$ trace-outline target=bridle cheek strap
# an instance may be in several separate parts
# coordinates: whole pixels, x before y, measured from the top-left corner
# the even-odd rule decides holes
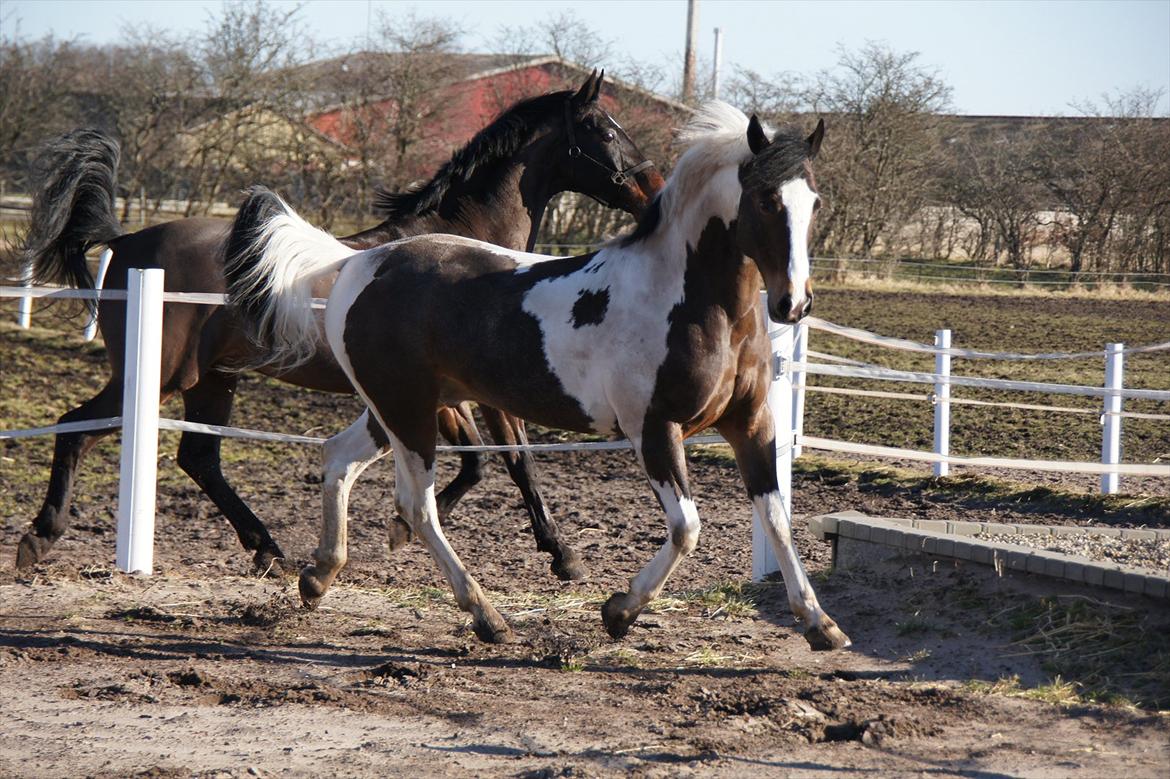
[[[629,178],[649,168],[654,167],[653,161],[647,159],[635,165],[623,168],[616,168],[587,154],[576,144],[571,102],[567,100],[565,106],[566,129],[568,142],[568,157],[573,158],[582,158],[610,173],[610,181],[618,186],[623,186]]]

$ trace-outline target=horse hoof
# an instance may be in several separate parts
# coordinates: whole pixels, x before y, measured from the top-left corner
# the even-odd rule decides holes
[[[608,634],[615,639],[623,638],[638,615],[638,611],[626,605],[630,599],[629,593],[616,593],[610,597],[602,607],[602,619]]]
[[[393,552],[409,543],[412,538],[412,532],[408,524],[399,516],[395,516],[390,523],[388,530],[389,551]]]
[[[584,580],[588,575],[588,569],[575,552],[570,552],[552,561],[551,568],[554,574],[562,581],[575,581]]]
[[[26,569],[41,561],[47,553],[52,544],[50,540],[38,536],[31,532],[27,532],[21,539],[18,545],[16,560],[16,569],[21,570]]]
[[[282,564],[284,557],[278,547],[270,549],[263,549],[256,552],[253,562],[255,573],[260,577],[281,578],[284,572]]]
[[[473,620],[473,631],[482,642],[493,644],[500,644],[515,643],[517,639],[516,635],[506,623],[501,618],[498,626],[487,620]]]
[[[302,570],[298,582],[298,588],[303,607],[310,611],[316,609],[329,586],[319,581],[311,566]]]
[[[839,629],[831,619],[825,618],[820,625],[811,627],[806,630],[804,635],[813,651],[828,651],[840,649],[850,646],[852,642],[844,632]]]

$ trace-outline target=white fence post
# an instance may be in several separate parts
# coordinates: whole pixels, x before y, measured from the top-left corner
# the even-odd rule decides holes
[[[129,269],[127,283],[126,352],[124,374],[122,448],[116,548],[116,565],[122,572],[150,575],[152,571],[156,492],[161,344],[164,274],[163,269]]]
[[[792,415],[792,377],[789,369],[793,350],[793,326],[781,325],[765,320],[772,347],[773,377],[768,396],[768,401],[773,417],[776,442],[776,463],[778,483],[783,510],[786,516],[791,519]],[[752,581],[760,581],[768,574],[779,570],[779,565],[767,534],[761,525],[761,521],[753,510],[752,541]]]
[[[793,414],[792,418],[793,440],[792,459],[801,456],[802,448],[798,443],[803,431],[806,393],[805,389],[806,373],[803,366],[807,359],[809,331],[807,325],[798,323],[794,327],[795,331],[793,351],[793,359],[794,365],[792,373],[793,395]]]
[[[950,389],[951,355],[943,352],[936,353],[935,372],[941,378],[935,382],[934,403],[934,453],[945,456],[950,454]],[[941,329],[936,331],[935,346],[940,349],[949,349],[951,345],[951,329]],[[949,475],[949,462],[934,462],[933,473],[935,478]]]
[[[21,297],[18,302],[18,326],[27,330],[31,325],[32,297]],[[31,263],[25,263],[21,269],[21,286],[26,287],[32,287],[32,268]]]
[[[1102,463],[1107,465],[1120,463],[1121,457],[1122,397],[1118,392],[1105,396],[1103,415]],[[1124,347],[1123,343],[1111,343],[1106,345],[1105,364],[1105,389],[1120,391],[1123,387]],[[1101,474],[1101,491],[1105,494],[1116,494],[1119,490],[1119,474],[1115,472]]]
[[[99,291],[103,289],[104,281],[113,252],[107,248],[100,254],[98,271],[95,282],[95,290]],[[95,338],[98,326],[96,302],[93,316],[87,325],[84,332],[84,340],[88,342]]]

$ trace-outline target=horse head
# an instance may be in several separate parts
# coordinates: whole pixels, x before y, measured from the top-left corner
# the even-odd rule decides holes
[[[645,210],[665,182],[652,161],[645,158],[634,142],[601,104],[600,97],[605,73],[594,70],[575,93],[566,99],[564,105],[563,142],[567,158],[562,170],[561,189],[581,192],[609,207],[618,208],[637,216]]]
[[[807,138],[780,132],[770,139],[757,117],[752,115],[747,130],[747,140],[753,156],[740,166],[739,177],[742,189],[738,210],[736,240],[741,251],[755,261],[766,286],[768,314],[774,322],[795,323],[810,313],[813,299],[808,248],[808,239],[819,202],[812,166],[824,136],[824,121],[819,121],[814,131]]]

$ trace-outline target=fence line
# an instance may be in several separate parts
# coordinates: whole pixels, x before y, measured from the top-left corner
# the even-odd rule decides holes
[[[937,475],[944,475],[950,465],[1102,474],[1102,491],[1116,492],[1119,475],[1149,475],[1170,477],[1170,464],[1120,464],[1121,418],[1166,419],[1167,415],[1126,413],[1121,406],[1123,398],[1170,401],[1170,391],[1124,389],[1120,364],[1110,369],[1105,388],[956,376],[950,375],[950,358],[1025,360],[1100,357],[1102,352],[1027,354],[956,349],[950,346],[950,331],[937,331],[936,346],[892,338],[811,318],[807,326],[790,327],[767,322],[776,367],[768,397],[779,431],[792,430],[792,436],[778,435],[777,468],[786,511],[790,513],[791,459],[804,448],[932,462]],[[159,362],[162,302],[219,305],[226,301],[221,293],[163,293],[162,270],[132,271],[130,290],[77,290],[60,288],[0,287],[0,297],[127,300],[127,374],[123,416],[14,431],[0,431],[0,439],[74,431],[123,427],[123,468],[119,502],[118,567],[127,571],[150,571],[158,429],[175,430],[279,442],[321,444],[325,439],[186,422],[158,418],[158,379],[142,361]],[[1104,399],[1102,463],[950,455],[949,450],[949,414],[937,411],[959,403],[1090,414],[1088,409],[993,402],[950,398],[951,385],[1098,397]],[[932,401],[935,406],[935,451],[928,452],[831,440],[802,434],[805,392],[817,392]],[[809,327],[883,347],[936,355],[935,373],[893,370],[807,349]],[[934,384],[934,392],[924,395],[810,386],[803,380],[806,374]],[[552,452],[625,449],[633,446],[628,440],[511,446],[442,446],[439,451],[501,452],[508,451]],[[757,578],[778,568],[757,517],[753,519],[753,576]],[[1169,349],[1170,342],[1126,349],[1120,344],[1109,344],[1109,359],[1121,361],[1125,355]],[[718,435],[689,440],[689,444],[725,443]],[[808,363],[811,357],[844,364]],[[323,309],[325,300],[315,298],[309,305]],[[150,544],[143,540],[149,525]],[[158,325],[151,317],[157,311]]]

